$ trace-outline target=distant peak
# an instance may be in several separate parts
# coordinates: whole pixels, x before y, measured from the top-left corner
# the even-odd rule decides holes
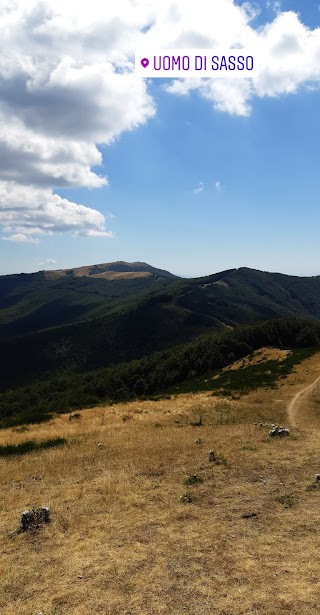
[[[59,278],[67,276],[70,277],[96,277],[103,278],[107,280],[126,279],[149,277],[156,277],[174,279],[178,277],[168,271],[157,268],[143,262],[138,262],[114,261],[116,262],[103,263],[90,265],[68,269],[63,269],[55,271],[50,270],[45,272],[45,276],[49,279]]]

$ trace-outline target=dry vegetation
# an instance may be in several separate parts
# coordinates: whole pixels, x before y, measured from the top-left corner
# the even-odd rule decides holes
[[[0,611],[2,615],[90,615],[96,614],[117,615],[205,615],[280,614],[301,615],[319,612],[320,590],[320,529],[319,522],[320,490],[306,491],[320,467],[319,449],[320,407],[316,389],[300,399],[297,427],[287,439],[268,438],[268,427],[254,426],[255,421],[288,425],[286,411],[290,399],[320,375],[320,356],[316,355],[303,363],[275,390],[260,390],[239,399],[218,399],[207,394],[186,395],[157,402],[137,402],[80,412],[80,417],[69,420],[69,415],[59,416],[47,424],[0,432],[0,444],[16,444],[29,439],[43,440],[58,437],[67,438],[68,445],[19,457],[0,459],[0,525],[1,547],[0,580]],[[18,525],[21,512],[27,507],[50,506],[53,522],[36,533],[10,534]],[[184,482],[187,476],[196,473],[204,481],[187,487]],[[208,453],[212,448],[223,463],[208,463]],[[179,500],[186,493],[191,496],[190,504]]]
[[[282,361],[285,360],[290,353],[290,351],[276,348],[262,348],[252,353],[253,354],[244,358],[234,362],[232,365],[228,366],[221,371],[233,370],[246,367],[250,365],[254,365],[260,363],[272,360]]]
[[[109,280],[126,279],[144,278],[151,277],[153,273],[146,271],[127,271],[123,272],[113,271],[107,271],[100,273],[96,274],[92,273],[92,267],[82,267],[72,270],[67,270],[45,271],[45,278],[48,280],[54,280],[66,277],[68,273],[73,272],[74,277],[80,277],[101,278]]]

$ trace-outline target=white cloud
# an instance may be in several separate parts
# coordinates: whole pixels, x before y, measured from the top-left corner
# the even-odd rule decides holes
[[[320,83],[320,27],[312,30],[304,25],[293,11],[281,12],[281,3],[273,0],[274,20],[256,30],[253,21],[258,12],[257,3],[246,1],[240,6],[231,0],[183,0],[120,0],[104,3],[99,0],[92,0],[88,3],[59,0],[0,0],[0,220],[6,240],[33,243],[47,233],[70,232],[73,236],[109,237],[113,234],[106,229],[106,215],[86,206],[57,196],[55,192],[60,188],[83,187],[93,189],[108,186],[108,178],[98,173],[102,160],[99,146],[112,144],[123,132],[138,128],[156,114],[155,104],[149,92],[150,81],[137,78],[134,73],[134,52],[137,47],[192,48],[235,48],[260,49],[263,64],[261,74],[253,80],[175,80],[166,85],[166,91],[172,95],[184,96],[195,93],[210,103],[217,111],[239,116],[250,116],[255,97],[276,97],[315,87]]]
[[[193,91],[197,92],[204,98],[214,103],[215,110],[227,112],[233,115],[246,116],[250,114],[250,109],[249,100],[251,96],[251,91],[252,87],[247,79],[225,79],[221,80],[205,79],[179,79],[166,86],[167,92],[182,96],[186,95]]]
[[[21,243],[38,244],[39,240],[28,235],[20,233],[19,233],[6,237],[2,237],[3,240],[12,242],[17,243]]]
[[[273,1],[275,0],[267,0],[266,4],[267,8],[270,8],[270,6],[275,13],[279,13],[281,10],[281,3],[279,0]]]
[[[205,38],[208,48],[228,48],[241,47],[258,51],[262,61],[261,73],[255,79],[241,80],[181,79],[170,82],[164,89],[171,94],[185,96],[193,92],[210,101],[216,110],[226,112],[233,115],[250,116],[254,97],[274,97],[296,92],[303,86],[308,89],[310,82],[320,83],[320,28],[311,30],[301,22],[298,15],[292,11],[280,13],[281,7],[278,3],[273,3],[273,8],[277,14],[273,21],[255,31],[250,22],[254,14],[247,3],[238,7],[230,0],[219,0],[209,5],[203,0],[194,3],[189,0],[185,0],[183,13],[174,29],[167,26],[164,31],[167,35],[163,47],[179,47],[178,43],[182,36],[184,47],[195,47],[195,37],[200,34]],[[152,37],[152,30],[147,34]]]
[[[42,262],[38,263],[40,267],[41,266],[49,266],[56,265],[57,263],[56,259],[48,258]]]
[[[216,181],[215,186],[218,191],[221,191],[222,187],[221,189],[221,183],[220,181]]]
[[[105,230],[105,217],[96,210],[72,202],[52,193],[50,189],[30,187],[13,182],[0,181],[0,224],[6,233],[17,228],[23,235],[46,234],[67,231],[88,236],[102,236],[107,237],[111,234]],[[33,240],[34,244],[40,240]]]
[[[117,235],[111,231],[105,232],[107,231],[100,231],[92,229],[85,229],[83,230],[78,230],[73,233],[73,236],[76,237],[82,236],[83,237],[106,237],[113,238]]]
[[[147,90],[147,84],[134,75],[132,56],[137,39],[145,22],[141,9],[129,0],[120,0],[112,7],[93,0],[89,4],[51,0],[17,0],[0,4],[0,221],[4,231],[9,225],[13,232],[5,240],[39,242],[33,238],[36,227],[44,233],[69,232],[76,236],[109,237],[113,234],[105,228],[105,215],[88,207],[59,197],[55,193],[58,188],[85,187],[91,189],[109,185],[107,177],[99,175],[97,168],[102,164],[102,156],[97,146],[111,143],[125,131],[135,129],[155,114],[154,104]],[[24,232],[17,232],[18,226]]]
[[[202,192],[203,192],[203,191],[205,187],[204,183],[203,182],[199,182],[199,184],[193,191],[194,194],[198,194]]]

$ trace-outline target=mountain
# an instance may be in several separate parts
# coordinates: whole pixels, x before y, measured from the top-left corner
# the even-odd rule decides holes
[[[208,333],[216,335],[240,325],[278,318],[301,316],[316,319],[320,319],[320,276],[304,278],[243,268],[225,271],[201,278],[183,279],[143,263],[130,263],[118,262],[53,272],[43,272],[0,277],[0,351],[5,360],[1,375],[2,389],[28,383],[32,380],[63,371],[86,372],[117,363],[130,361],[195,339]]]
[[[143,262],[136,262],[130,263],[123,261],[119,261],[115,262],[99,264],[71,269],[51,271],[44,271],[45,278],[48,280],[54,280],[68,276],[73,277],[79,277],[102,278],[108,280],[130,279],[156,277],[167,279],[175,279],[177,276],[167,271],[155,268]]]
[[[118,262],[87,266],[73,269],[51,271],[41,271],[37,273],[0,276],[0,336],[23,334],[51,327],[75,322],[104,314],[114,307],[126,302],[128,297],[143,296],[151,290],[158,290],[164,287],[170,281],[177,279],[173,274],[153,267],[145,263],[133,263]]]

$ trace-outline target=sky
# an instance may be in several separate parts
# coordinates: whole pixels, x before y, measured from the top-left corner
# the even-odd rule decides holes
[[[247,1],[213,0],[120,0],[80,2],[60,0],[0,0],[0,275],[63,268],[122,260],[145,262],[183,276],[201,276],[231,268],[246,267],[295,275],[320,275],[319,208],[320,181],[319,162],[320,126],[320,4],[313,0]],[[253,48],[258,44],[265,61],[259,75],[252,79],[143,79],[135,74],[134,59],[136,48]]]

